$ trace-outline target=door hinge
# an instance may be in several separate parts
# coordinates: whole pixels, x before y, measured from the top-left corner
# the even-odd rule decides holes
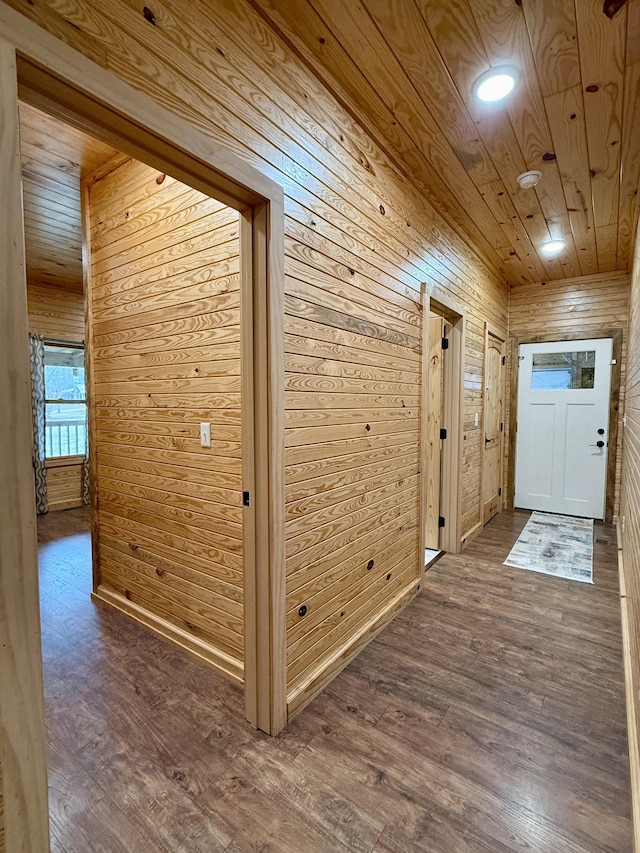
[[[440,439],[443,440],[447,439],[447,429],[445,428],[441,428],[440,431]]]
[[[243,506],[248,507],[250,506],[250,492],[248,491],[243,491],[242,500],[242,502]]]
[[[446,338],[442,338],[442,348],[443,350],[447,350],[449,347],[449,342],[448,338],[444,337]]]
[[[504,425],[502,421],[500,424],[500,432],[503,432],[504,428]]]
[[[502,357],[502,361],[501,362],[503,366],[506,364],[506,356],[503,355]]]
[[[502,490],[501,486],[498,490],[498,496],[501,496],[502,494]]]
[[[439,516],[438,523],[438,527],[440,528],[444,528],[445,526],[445,517],[441,516]]]

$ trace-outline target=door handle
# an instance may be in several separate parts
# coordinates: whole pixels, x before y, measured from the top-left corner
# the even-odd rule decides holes
[[[601,440],[600,440],[595,443],[596,444],[591,444],[588,446],[594,447],[603,448],[605,444],[605,442]]]

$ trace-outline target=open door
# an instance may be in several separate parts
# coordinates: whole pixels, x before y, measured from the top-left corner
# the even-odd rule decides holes
[[[485,364],[483,414],[484,436],[482,472],[482,521],[484,525],[502,508],[502,471],[504,424],[504,381],[505,341],[487,329],[485,344]]]

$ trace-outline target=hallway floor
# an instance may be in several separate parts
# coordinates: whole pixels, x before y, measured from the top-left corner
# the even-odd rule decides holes
[[[275,740],[254,731],[242,720],[242,692],[237,688],[119,614],[90,602],[91,574],[87,511],[52,512],[39,520],[41,592],[49,757],[52,850],[69,853],[166,851],[310,853],[329,851],[461,853],[523,851],[530,853],[625,853],[632,849],[615,535],[611,526],[597,525],[595,550],[594,587],[501,566],[529,513],[503,513],[459,556],[445,556],[429,571],[420,596]]]

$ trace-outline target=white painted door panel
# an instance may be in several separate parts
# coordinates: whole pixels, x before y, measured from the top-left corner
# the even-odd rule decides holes
[[[519,355],[518,402],[516,449],[516,483],[515,506],[523,508],[596,518],[604,518],[606,483],[609,407],[612,343],[610,339],[521,344]],[[598,441],[603,443],[603,447],[596,447]]]

